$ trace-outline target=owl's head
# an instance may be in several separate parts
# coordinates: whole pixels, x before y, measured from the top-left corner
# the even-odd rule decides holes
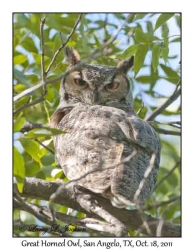
[[[117,104],[122,103],[129,106],[132,106],[132,97],[130,87],[130,83],[127,77],[127,73],[133,65],[134,58],[133,56],[129,59],[121,62],[116,66],[97,65],[83,64],[79,70],[73,71],[66,76],[63,80],[61,84],[60,93],[62,102],[67,104],[80,103],[91,105],[117,106]],[[76,64],[81,62],[79,53],[75,50],[69,47],[66,47],[66,59],[68,63],[70,68],[74,67]]]

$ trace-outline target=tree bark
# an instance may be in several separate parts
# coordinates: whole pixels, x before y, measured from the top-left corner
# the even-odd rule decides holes
[[[120,209],[112,206],[109,200],[99,196],[94,195],[94,200],[97,201],[98,206],[106,211],[117,219],[127,227],[133,230],[137,230],[140,229],[142,234],[147,234],[146,230],[143,226],[142,218],[140,213],[138,210],[134,210]],[[32,198],[40,200],[44,200],[48,201],[51,195],[56,192],[58,188],[63,184],[60,183],[47,181],[39,179],[33,178],[25,178],[23,193],[20,195],[23,197]],[[89,207],[86,212],[76,199],[75,193],[73,192],[72,188],[68,188],[56,198],[55,203],[65,206],[84,213],[89,217],[97,218],[98,219],[103,219],[92,213],[92,211]],[[161,232],[161,236],[166,237],[181,237],[181,226],[174,225],[168,222],[164,222]],[[160,221],[160,220],[149,215],[144,213],[146,219],[153,234],[148,236],[156,236],[157,227]],[[14,188],[18,188],[15,182],[14,184]]]

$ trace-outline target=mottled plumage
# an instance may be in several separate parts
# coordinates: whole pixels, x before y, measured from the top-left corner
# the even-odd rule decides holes
[[[134,196],[144,175],[146,170],[150,164],[150,160],[153,154],[156,153],[154,165],[151,172],[148,176],[139,196],[142,205],[152,193],[157,177],[160,158],[160,144],[159,139],[155,131],[147,122],[140,119],[134,112],[132,106],[133,103],[129,80],[127,78],[126,74],[133,64],[133,57],[121,63],[116,67],[83,64],[81,70],[70,73],[62,82],[60,91],[61,99],[60,104],[56,111],[51,118],[51,126],[67,131],[66,134],[55,136],[54,141],[57,162],[60,164],[65,174],[69,180],[77,180],[77,183],[94,192],[99,193],[110,200],[114,206],[121,207],[134,203]],[[67,60],[71,68],[79,61],[79,53],[69,48],[66,49]],[[134,153],[132,158],[128,161],[125,159]]]

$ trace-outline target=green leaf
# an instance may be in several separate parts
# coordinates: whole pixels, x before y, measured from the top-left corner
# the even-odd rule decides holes
[[[140,113],[139,111],[138,116],[142,119],[144,119],[148,111],[148,108],[147,107],[143,107],[140,111],[139,109]]]
[[[38,49],[36,48],[34,40],[30,37],[29,36],[25,38],[27,39],[23,39],[25,40],[21,42],[22,47],[28,51],[31,52],[38,53]]]
[[[17,186],[20,193],[22,192],[24,183],[25,171],[25,167],[23,157],[19,152],[15,146],[14,149],[14,175],[16,178],[17,182]]]
[[[19,100],[15,103],[14,104],[14,109],[16,109],[25,104],[26,104],[29,99],[29,97],[27,96],[25,96]]]
[[[162,36],[165,40],[168,36],[169,34],[169,29],[167,24],[165,22],[162,26]]]
[[[47,94],[45,95],[45,99],[50,102],[54,102],[55,96],[55,90],[52,86],[48,86],[47,89]]]
[[[142,14],[144,13],[139,13],[141,14],[136,14],[134,20],[135,21],[139,19],[143,19],[147,14],[148,13]]]
[[[62,169],[54,168],[56,169],[53,169],[51,173],[51,177],[56,178],[54,179],[60,178],[63,174],[63,173]]]
[[[43,165],[46,166],[52,165],[53,163],[54,161],[55,163],[55,158],[53,154],[46,154],[48,155],[44,155],[41,160]]]
[[[152,64],[153,70],[155,73],[158,67],[160,55],[160,47],[156,44],[154,44],[152,50]]]
[[[154,29],[153,31],[153,26],[152,22],[148,21],[147,24],[147,30],[150,35],[153,35]]]
[[[168,59],[169,51],[169,47],[167,43],[166,46],[165,44],[162,48],[161,46],[161,55],[165,63],[167,63]]]
[[[135,41],[139,43],[148,43],[149,42],[149,38],[148,34],[142,33],[144,32],[140,29],[142,28],[137,27],[135,30]]]
[[[50,177],[52,177],[51,174],[53,170],[53,167],[48,165],[46,166],[44,166],[41,168],[43,172],[45,175],[45,176]]]
[[[40,152],[39,145],[38,143],[28,138],[24,137],[23,137],[19,139],[21,140],[20,141],[26,152],[37,162],[41,164],[40,158],[41,158]]]
[[[25,170],[23,157],[19,152],[15,146],[14,148],[14,174],[15,176],[19,176],[23,178],[25,177]]]
[[[181,42],[181,38],[179,37],[176,38],[172,40],[171,39],[171,43],[176,42]]]
[[[85,214],[81,212],[78,211],[76,215],[78,218],[85,218]]]
[[[55,37],[54,41],[53,48],[54,53],[53,54],[61,47],[62,43],[62,42],[58,36],[58,33]],[[63,61],[64,57],[64,49],[62,49],[59,53],[56,59],[57,64],[58,63],[61,63]]]
[[[19,118],[18,119],[14,121],[14,132],[19,132],[22,128],[25,122],[25,118],[23,117]]]
[[[161,14],[157,20],[155,27],[155,30],[153,31],[155,31],[166,22],[173,16],[174,16],[174,13],[170,14],[172,13],[164,13],[166,14]]]
[[[64,134],[67,132],[58,129],[46,127],[45,128],[35,129],[32,130],[25,135],[26,137],[31,138],[38,138],[48,136],[50,137],[54,135]]]
[[[15,84],[14,87],[14,92],[19,93],[24,90],[26,89],[25,85],[21,84]]]
[[[45,55],[49,57],[50,58],[52,58],[55,52],[54,50],[53,52],[53,42],[47,41],[46,43],[46,40],[44,46],[45,44]]]
[[[26,165],[26,175],[29,176],[35,176],[40,170],[40,164],[35,161],[29,161],[31,162],[27,162]]]
[[[45,180],[46,178],[45,173],[41,170],[37,173],[36,178]]]
[[[37,54],[33,52],[30,54],[32,54],[34,58],[37,65],[40,66],[41,64],[41,57],[43,57],[39,54]],[[45,68],[47,68],[50,62],[51,61],[49,57],[45,56],[44,57]]]
[[[175,16],[176,20],[178,26],[181,27],[181,18],[180,14]]]
[[[163,64],[160,64],[161,67],[165,73],[168,77],[169,80],[174,83],[177,83],[180,78],[180,77],[177,72]]]
[[[153,87],[156,83],[157,81],[157,80],[161,78],[158,73],[158,67],[157,69],[154,73],[153,68],[152,66],[151,68],[151,72],[150,76],[151,78],[151,82],[150,82]]]
[[[151,81],[151,77],[149,76],[139,76],[141,77],[137,77],[136,80],[137,81],[143,83],[150,83]]]
[[[135,75],[137,75],[137,74],[141,68],[143,66],[146,55],[148,51],[148,45],[141,45],[136,53],[134,63],[134,67]]]
[[[27,60],[27,56],[25,55],[20,55],[22,54],[14,56],[14,65],[19,64],[19,65],[23,63]]]
[[[27,80],[25,75],[23,74],[24,73],[14,68],[14,78],[17,79],[20,83],[24,83],[27,87],[28,85],[27,84]]]
[[[120,59],[127,59],[131,56],[135,54],[137,52],[140,45],[136,44],[134,45],[132,45],[126,49],[123,53],[118,56]]]
[[[16,178],[18,191],[21,193],[23,192],[24,182],[25,179],[18,176],[14,177]]]

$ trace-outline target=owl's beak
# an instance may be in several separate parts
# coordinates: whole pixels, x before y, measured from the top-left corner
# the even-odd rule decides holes
[[[93,104],[98,103],[99,99],[100,99],[100,95],[98,90],[94,90],[93,93],[93,103],[95,103]]]

